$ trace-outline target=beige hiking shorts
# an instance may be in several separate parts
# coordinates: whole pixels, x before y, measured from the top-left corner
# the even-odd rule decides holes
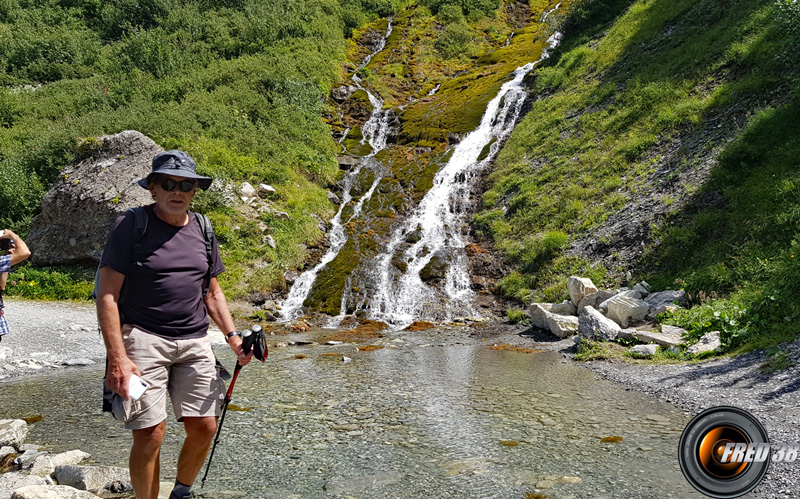
[[[175,417],[180,421],[187,417],[219,416],[225,393],[225,386],[219,375],[209,337],[190,339],[166,339],[143,331],[126,324],[122,329],[123,339],[127,354],[139,369],[141,377],[150,385],[139,400],[125,400],[115,393],[111,406],[115,418],[124,422],[127,429],[135,430],[154,426],[167,419],[166,396],[169,391]]]

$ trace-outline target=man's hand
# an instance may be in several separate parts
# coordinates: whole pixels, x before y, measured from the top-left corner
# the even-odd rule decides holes
[[[11,257],[9,262],[12,266],[21,262],[28,258],[31,254],[30,250],[24,241],[15,233],[9,229],[2,229],[1,232],[0,239],[10,239],[14,244],[14,251],[9,253]]]
[[[245,366],[251,361],[254,354],[252,349],[249,354],[245,355],[243,349],[242,344],[243,342],[241,337],[237,335],[232,335],[228,341],[231,349],[238,358],[238,362],[241,366]]]
[[[129,398],[129,386],[131,374],[141,375],[135,363],[126,356],[116,360],[109,358],[108,368],[106,374],[106,383],[110,389],[121,396],[127,401]]]

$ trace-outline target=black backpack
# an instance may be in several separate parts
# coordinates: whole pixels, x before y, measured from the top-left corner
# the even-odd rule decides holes
[[[213,264],[212,240],[214,236],[213,228],[207,216],[190,211],[189,214],[195,218],[199,224],[204,237],[208,268],[204,281],[203,288],[203,296],[207,295],[210,289],[211,275]],[[148,221],[148,216],[143,207],[130,208],[127,212],[133,212],[135,219],[133,245],[133,263],[137,266],[141,266],[144,259],[142,248],[142,241],[147,229]],[[100,264],[98,264],[95,277],[94,288],[91,298],[96,301],[99,288]],[[123,284],[120,294],[118,304],[123,303],[127,290],[127,279]]]

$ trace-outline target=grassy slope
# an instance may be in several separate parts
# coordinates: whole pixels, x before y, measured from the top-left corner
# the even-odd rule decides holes
[[[729,347],[762,345],[797,335],[800,310],[791,297],[799,296],[796,281],[800,248],[796,239],[800,223],[800,101],[797,69],[790,56],[800,45],[798,5],[771,1],[620,0],[578,3],[564,26],[566,37],[561,49],[536,76],[535,91],[541,95],[499,156],[484,199],[485,210],[475,218],[476,227],[493,238],[517,269],[499,285],[503,292],[522,301],[563,298],[565,277],[572,273],[587,274],[607,285],[619,284],[612,276],[629,269],[610,269],[564,252],[571,240],[601,228],[609,216],[639,194],[652,189],[650,173],[665,162],[676,176],[697,165],[685,164],[670,142],[689,135],[697,137],[722,126],[734,140],[726,146],[710,143],[706,147],[723,149],[705,185],[686,185],[663,204],[719,192],[724,201],[708,207],[675,202],[676,209],[644,238],[648,250],[632,271],[660,288],[684,286],[698,307],[669,319],[690,328],[695,336],[712,329],[721,330]],[[736,120],[717,121],[730,116],[740,117],[745,127],[736,130]]]
[[[273,184],[279,193],[272,199],[275,209],[290,213],[291,220],[280,220],[268,214],[254,220],[219,193],[199,194],[194,208],[209,214],[215,225],[228,271],[220,278],[224,288],[235,297],[283,286],[283,272],[300,264],[306,257],[304,246],[322,237],[310,212],[328,218],[332,209],[323,189],[339,175],[329,128],[319,119],[328,89],[339,80],[345,49],[345,32],[354,24],[391,12],[392,2],[376,2],[364,9],[359,1],[320,0],[261,2],[154,0],[97,2],[89,0],[10,1],[0,4],[0,223],[25,233],[45,191],[62,167],[79,156],[82,139],[134,128],[150,136],[164,148],[183,148],[197,159],[201,172],[229,182],[261,182]],[[38,298],[88,298],[93,269],[34,269],[28,266],[18,269],[9,293]],[[262,230],[273,236],[278,246],[275,250],[264,243]]]

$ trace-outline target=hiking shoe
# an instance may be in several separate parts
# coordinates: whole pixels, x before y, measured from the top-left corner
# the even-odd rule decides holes
[[[174,491],[170,494],[169,499],[194,499],[194,495],[190,492],[188,495],[180,496],[176,495]]]

